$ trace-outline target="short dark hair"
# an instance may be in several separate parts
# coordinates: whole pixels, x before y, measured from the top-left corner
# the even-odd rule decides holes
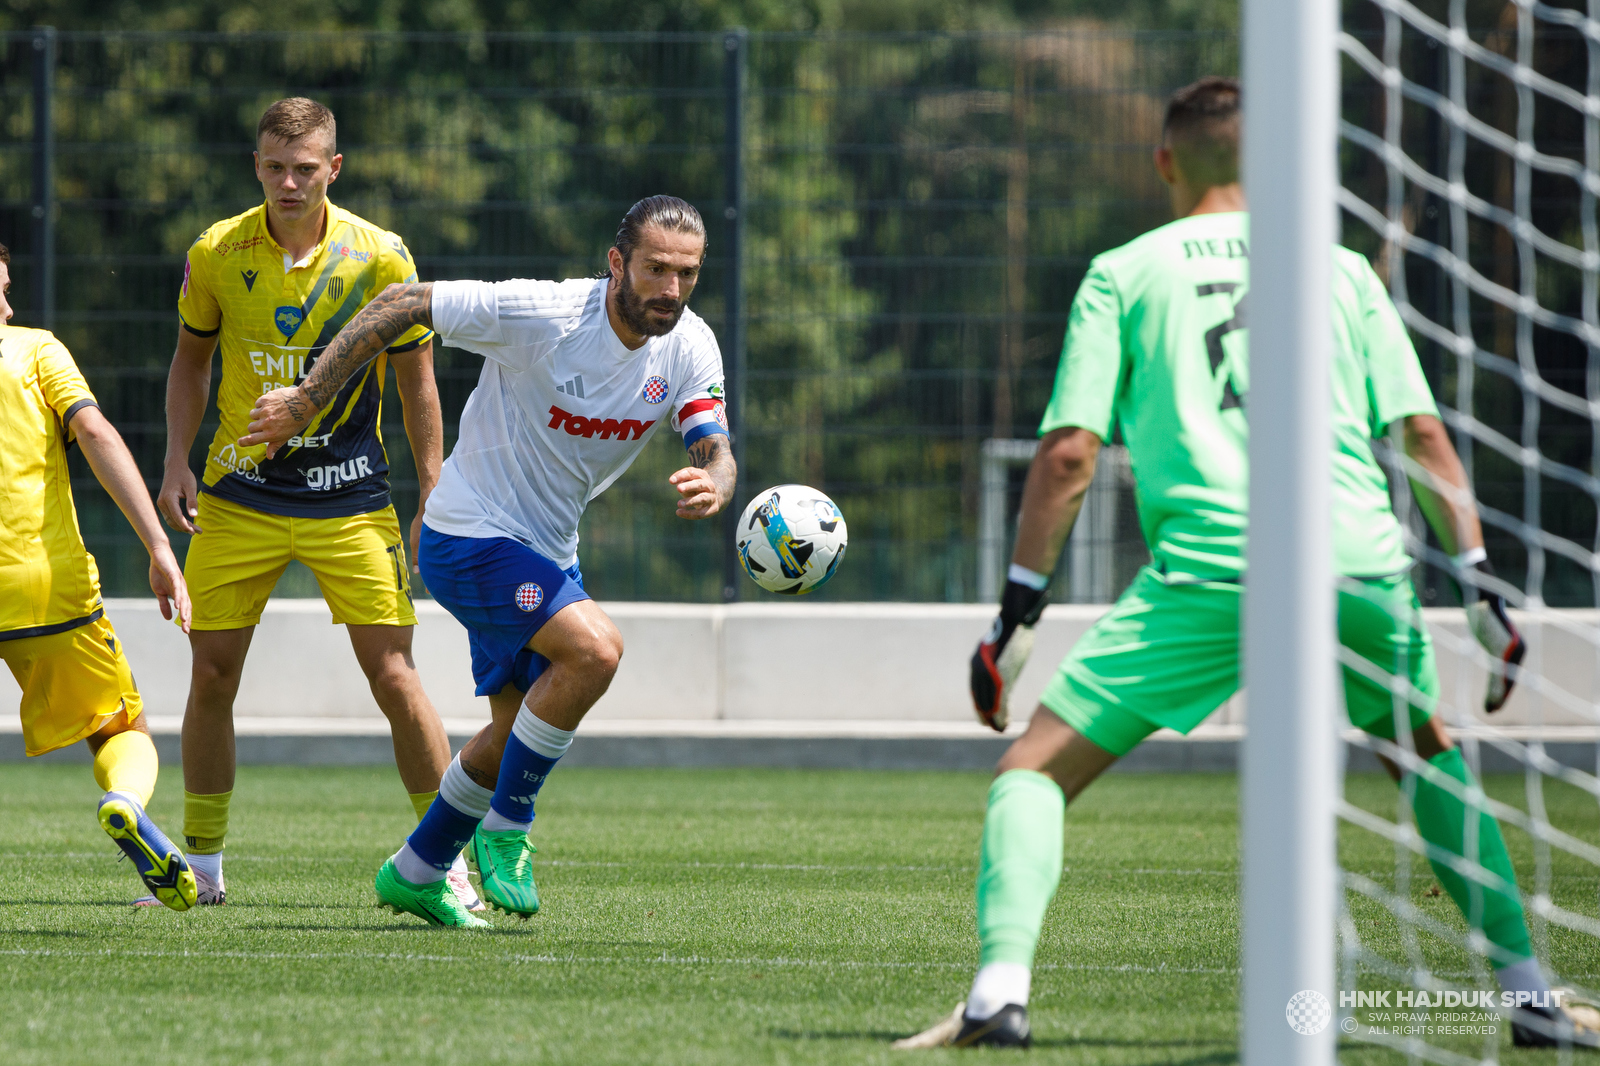
[[[1197,187],[1225,185],[1238,181],[1239,165],[1238,157],[1241,131],[1241,87],[1236,77],[1206,76],[1174,93],[1168,100],[1163,123],[1163,141],[1172,151],[1185,177]]]
[[[706,239],[706,228],[702,217],[696,208],[683,199],[668,195],[654,195],[637,201],[623,217],[612,245],[621,253],[625,267],[641,238],[643,229],[648,226],[656,226],[667,232],[680,232]],[[611,276],[607,268],[599,273],[600,278]]]
[[[9,265],[11,261],[11,256],[8,247],[0,242],[0,264],[4,264]]]
[[[317,132],[327,132],[330,153],[336,153],[336,121],[334,115],[326,106],[305,97],[280,99],[267,108],[258,123],[257,146],[268,135],[287,143]]]

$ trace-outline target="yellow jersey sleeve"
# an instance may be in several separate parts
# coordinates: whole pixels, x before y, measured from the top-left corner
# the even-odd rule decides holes
[[[419,280],[412,258],[403,242],[397,235],[390,233],[387,237],[390,247],[382,254],[378,282],[374,295],[393,283],[412,284]],[[432,340],[435,332],[426,326],[419,325],[413,327],[396,340],[386,351],[393,355],[413,350]]]
[[[48,335],[36,350],[38,381],[40,390],[46,402],[67,429],[68,440],[73,439],[70,424],[73,415],[86,406],[97,406],[96,400],[67,348],[52,335]]]
[[[209,260],[206,237],[202,236],[192,244],[187,254],[178,306],[181,322],[193,333],[200,336],[214,336],[220,329],[222,320],[221,311],[208,270]]]

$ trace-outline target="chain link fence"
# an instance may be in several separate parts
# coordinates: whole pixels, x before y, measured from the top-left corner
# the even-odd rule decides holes
[[[821,597],[839,600],[969,601],[991,586],[980,566],[986,442],[1031,437],[1050,391],[1070,300],[1091,256],[1169,218],[1165,192],[1150,163],[1166,93],[1202,74],[1237,69],[1233,35],[1083,31],[1019,35],[549,34],[16,34],[0,37],[6,135],[0,147],[0,239],[12,248],[16,324],[51,326],[67,343],[155,489],[165,448],[164,393],[185,249],[208,225],[259,203],[249,151],[264,106],[283,95],[311,95],[335,110],[345,164],[331,198],[406,239],[423,279],[584,276],[600,268],[619,216],[640,196],[669,191],[698,204],[711,227],[707,267],[692,304],[722,339],[743,466],[741,500],[770,483],[805,481],[833,495],[851,523],[851,554]],[[676,520],[665,476],[683,462],[675,443],[658,443],[590,510],[582,528],[585,577],[600,598],[714,601],[738,593],[722,525]],[[84,532],[109,595],[142,594],[146,564],[137,540],[78,459],[73,482]],[[1105,551],[1060,569],[1060,599],[1104,595],[1137,560],[1138,532],[1125,513]],[[392,385],[383,421],[402,524],[417,507],[415,478]],[[446,348],[437,357],[448,439],[478,373],[479,357]],[[278,593],[316,595],[310,574],[291,568]],[[1022,469],[1004,467],[1006,512],[1014,512]],[[189,456],[196,470],[217,424],[211,416]],[[1116,569],[1116,581],[1090,574],[1095,558]]]

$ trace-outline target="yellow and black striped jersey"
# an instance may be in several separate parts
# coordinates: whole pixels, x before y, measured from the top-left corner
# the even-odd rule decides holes
[[[70,484],[66,453],[72,416],[96,401],[68,350],[48,331],[0,325],[0,488],[0,608],[0,640],[47,635],[87,624],[101,616],[101,602],[96,563],[85,548],[78,525]]]
[[[209,449],[201,490],[264,512],[297,517],[340,517],[370,512],[389,505],[388,465],[379,429],[387,353],[350,380],[310,426],[269,461],[263,445],[242,449],[235,442],[247,432],[249,411],[262,393],[302,381],[320,352],[360,309],[391,283],[416,282],[414,262],[399,237],[329,203],[323,240],[304,259],[294,263],[268,232],[265,204],[210,227],[189,249],[179,303],[182,327],[199,336],[220,335],[222,377],[218,395],[221,423]],[[398,339],[388,353],[409,351],[431,340],[432,331],[418,325]]]

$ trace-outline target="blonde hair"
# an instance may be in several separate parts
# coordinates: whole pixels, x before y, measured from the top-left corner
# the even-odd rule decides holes
[[[288,143],[319,132],[326,132],[330,156],[336,153],[336,121],[334,115],[326,106],[303,96],[278,100],[267,108],[258,123],[257,146],[267,136]]]

